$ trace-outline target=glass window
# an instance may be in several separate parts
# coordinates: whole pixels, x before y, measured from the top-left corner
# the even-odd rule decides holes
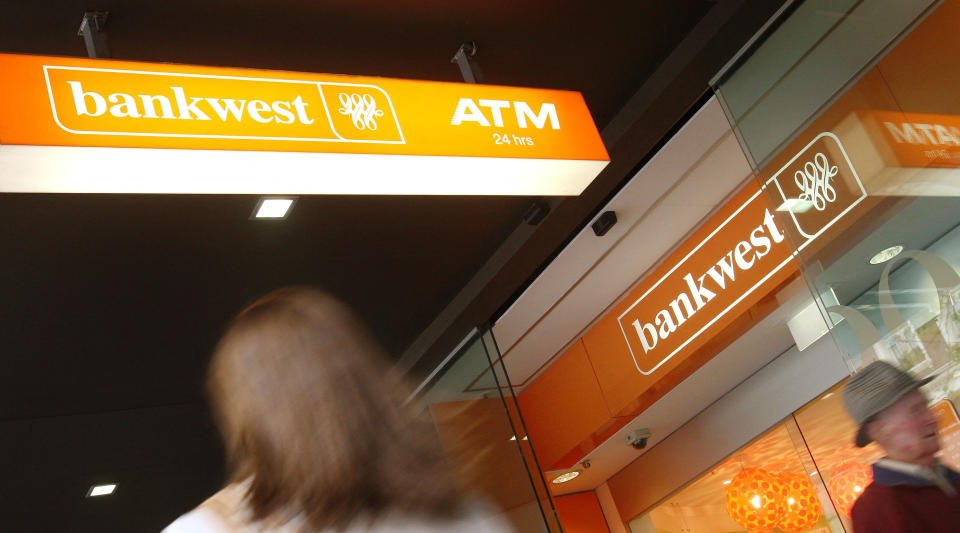
[[[537,465],[498,352],[489,332],[473,336],[430,380],[415,401],[429,413],[447,457],[459,476],[465,490],[487,500],[520,532],[560,532],[559,526],[544,482]]]
[[[797,411],[785,420],[691,482],[647,513],[629,522],[632,533],[723,533],[740,532],[761,533],[769,531],[832,533],[852,532],[849,513],[856,499],[872,480],[871,465],[884,454],[875,443],[861,449],[853,445],[856,427],[843,406],[842,391],[844,380]],[[933,407],[941,416],[941,461],[954,468],[960,465],[960,424],[951,404],[944,400],[932,400]],[[752,491],[748,484],[739,484],[743,481],[772,483],[776,493],[777,483],[789,485],[782,508],[765,495],[771,490]]]
[[[633,533],[723,533],[747,531],[755,533],[776,530],[842,533],[844,529],[830,500],[822,477],[806,448],[795,421],[790,418],[761,436],[692,482],[648,513],[628,523]],[[850,435],[845,435],[842,441],[850,441]]]

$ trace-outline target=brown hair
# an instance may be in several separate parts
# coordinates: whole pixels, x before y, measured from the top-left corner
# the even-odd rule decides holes
[[[390,377],[390,366],[381,350],[350,310],[330,295],[312,288],[286,288],[270,293],[241,312],[230,325],[216,349],[211,364],[208,385],[235,480],[251,480],[246,496],[255,520],[285,520],[301,512],[312,529],[342,529],[361,513],[373,517],[392,511],[447,517],[459,511],[462,502],[445,464],[433,427],[402,404],[409,389],[399,380]]]

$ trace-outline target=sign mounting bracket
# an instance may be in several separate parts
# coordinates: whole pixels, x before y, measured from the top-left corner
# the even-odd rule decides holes
[[[89,11],[84,13],[77,35],[83,37],[89,58],[109,58],[111,55],[108,44],[105,28],[109,13],[97,11]]]
[[[478,48],[475,41],[470,41],[460,45],[457,51],[451,59],[451,63],[456,63],[460,70],[465,83],[483,83],[483,75],[476,58]]]

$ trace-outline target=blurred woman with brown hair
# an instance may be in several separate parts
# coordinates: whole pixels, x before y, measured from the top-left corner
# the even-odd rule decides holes
[[[494,533],[510,531],[503,522],[488,515],[460,495],[439,447],[433,427],[403,405],[409,391],[400,380],[391,378],[388,360],[353,313],[330,295],[311,288],[287,288],[270,293],[240,313],[232,322],[212,356],[208,385],[215,415],[223,435],[233,478],[228,486],[165,529],[164,533],[213,532],[279,532],[372,531]]]

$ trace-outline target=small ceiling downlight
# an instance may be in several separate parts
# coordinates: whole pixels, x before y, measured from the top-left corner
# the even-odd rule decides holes
[[[118,484],[114,483],[106,484],[94,485],[89,489],[87,493],[87,497],[96,497],[112,495],[116,491]]]
[[[873,256],[869,261],[870,264],[875,265],[884,263],[892,259],[901,253],[904,248],[900,245],[895,245],[880,251]]]
[[[552,483],[556,484],[560,484],[571,481],[580,475],[580,470],[576,470],[562,474],[561,474],[553,479]]]
[[[283,219],[287,217],[296,199],[291,197],[282,198],[278,197],[262,197],[255,208],[252,218],[257,219]]]

